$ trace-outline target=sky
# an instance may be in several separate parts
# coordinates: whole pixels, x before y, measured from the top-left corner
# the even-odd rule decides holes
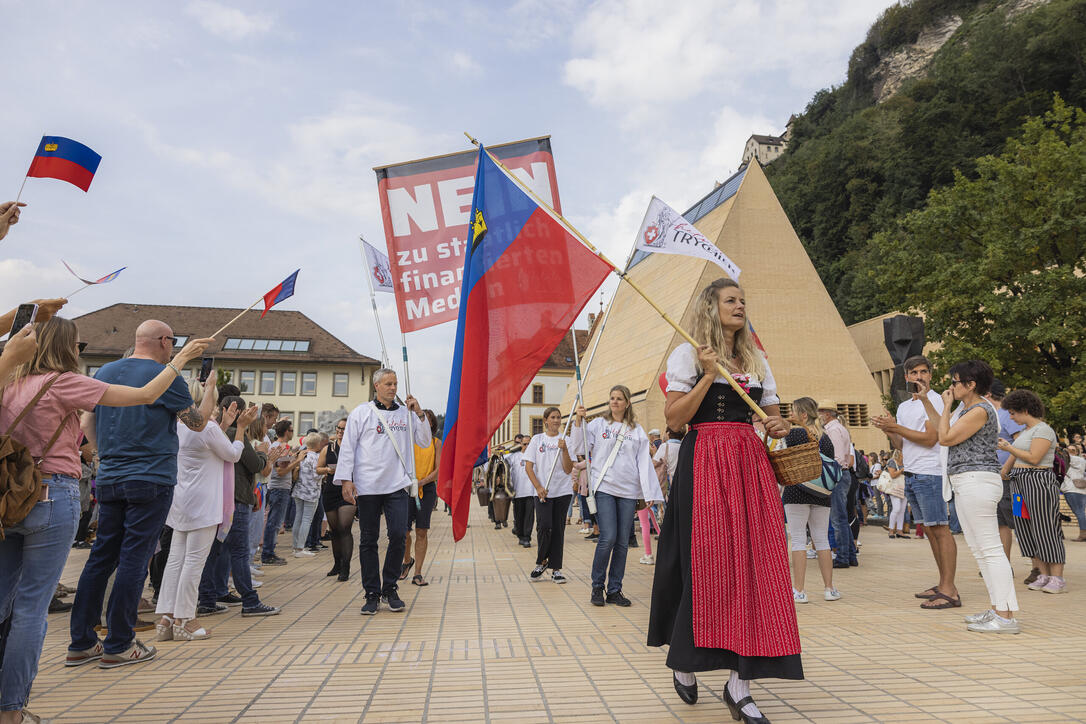
[[[0,307],[7,309],[31,298],[66,295],[79,286],[59,260],[91,279],[127,265],[118,280],[76,295],[62,313],[71,318],[118,302],[243,308],[301,266],[295,295],[278,308],[300,310],[364,355],[382,357],[357,246],[359,234],[383,248],[384,234],[373,167],[469,149],[464,130],[488,144],[550,134],[564,213],[606,256],[624,260],[653,193],[682,211],[735,171],[750,133],[779,134],[817,90],[843,82],[849,55],[890,0],[689,0],[684,3],[552,0],[363,3],[189,0],[129,4],[107,0],[0,0],[6,31],[0,50],[6,80],[0,122],[0,197],[14,199],[41,135],[61,135],[85,143],[104,157],[88,193],[57,180],[28,179],[22,220],[0,244]],[[455,323],[408,334],[412,394],[440,413],[447,399]],[[385,337],[394,348],[399,338],[393,295],[377,297]],[[605,300],[614,289],[614,278],[601,289]],[[599,293],[585,311],[600,309]]]

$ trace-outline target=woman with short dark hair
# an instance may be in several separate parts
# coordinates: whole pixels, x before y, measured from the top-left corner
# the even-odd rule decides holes
[[[1059,511],[1060,483],[1052,469],[1057,437],[1054,430],[1044,422],[1045,408],[1039,397],[1030,390],[1018,389],[1008,394],[1002,404],[1014,421],[1027,427],[1011,442],[1000,438],[998,448],[1011,454],[1002,470],[1010,474],[1012,493],[1020,496],[1021,504],[1015,503],[1015,529],[1022,555],[1033,559],[1034,565],[1042,574],[1027,586],[1031,590],[1041,590],[1047,593],[1062,593],[1066,591],[1066,584],[1063,577],[1065,554]]]

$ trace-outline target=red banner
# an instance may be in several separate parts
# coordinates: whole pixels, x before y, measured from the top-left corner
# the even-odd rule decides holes
[[[470,212],[478,151],[469,151],[376,168],[384,229],[395,290],[400,327],[403,332],[415,331],[457,319]],[[555,168],[548,136],[487,148],[543,200],[561,213]]]

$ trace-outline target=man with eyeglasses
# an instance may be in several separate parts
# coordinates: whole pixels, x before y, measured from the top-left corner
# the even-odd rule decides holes
[[[96,488],[100,511],[96,538],[79,581],[70,621],[71,642],[65,665],[76,666],[107,657],[108,668],[150,660],[156,651],[136,640],[133,628],[150,560],[172,502],[177,475],[177,419],[193,431],[203,430],[215,407],[214,388],[196,405],[179,373],[165,394],[152,404],[130,407],[97,407],[94,412],[83,414],[82,426],[88,440],[97,447],[99,459]],[[176,340],[168,324],[149,319],[138,326],[132,356],[106,364],[95,374],[96,379],[112,384],[141,387],[171,364]],[[117,571],[107,611],[108,636],[103,644],[94,629],[100,622],[108,579]]]

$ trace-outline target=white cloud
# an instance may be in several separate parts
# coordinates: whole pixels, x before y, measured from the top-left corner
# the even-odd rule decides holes
[[[469,73],[473,73],[480,70],[480,65],[468,54],[462,51],[455,51],[451,57],[451,61],[454,68],[460,72]]]
[[[231,40],[238,40],[268,32],[273,26],[272,16],[261,13],[248,14],[238,9],[210,0],[192,0],[186,8],[186,12],[195,18],[204,29],[213,34]]]

